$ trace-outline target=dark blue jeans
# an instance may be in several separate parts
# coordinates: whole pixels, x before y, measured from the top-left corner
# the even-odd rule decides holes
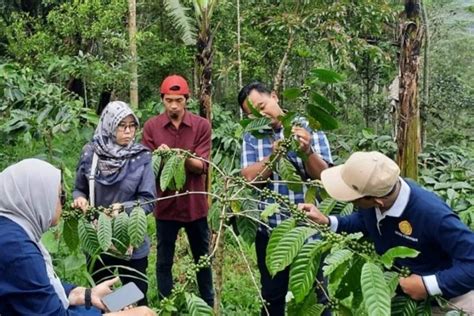
[[[173,287],[172,268],[175,249],[175,244],[179,229],[184,227],[187,235],[194,260],[196,264],[201,256],[209,254],[210,233],[207,221],[207,218],[202,218],[192,222],[184,222],[164,220],[156,220],[157,238],[157,259],[156,268],[159,297],[166,297],[170,295]],[[197,282],[201,297],[208,305],[213,306],[214,300],[214,294],[212,276],[212,272],[210,267],[200,269],[197,273]]]
[[[285,316],[286,295],[288,291],[289,277],[289,267],[279,272],[273,277],[270,274],[266,266],[265,260],[266,256],[266,250],[269,240],[269,235],[265,232],[257,231],[255,244],[256,248],[257,262],[261,278],[261,293],[267,304],[267,309],[270,316]],[[317,290],[316,293],[318,302],[323,304],[327,302],[327,300],[321,291]],[[325,310],[322,315],[326,316],[331,315],[330,311]],[[268,315],[262,306],[261,315]],[[318,272],[318,280],[322,280],[322,275]]]

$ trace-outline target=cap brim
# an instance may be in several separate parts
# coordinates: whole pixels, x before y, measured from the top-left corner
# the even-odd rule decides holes
[[[321,176],[321,180],[326,191],[333,199],[340,201],[346,202],[355,200],[364,196],[360,193],[347,185],[342,178],[341,173],[343,165],[339,165],[341,166],[332,167],[322,171]]]

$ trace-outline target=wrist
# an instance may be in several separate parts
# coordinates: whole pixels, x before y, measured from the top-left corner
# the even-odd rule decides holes
[[[68,300],[71,306],[84,305],[85,299],[84,301],[85,295],[85,288],[83,287],[75,287],[70,293],[68,297]]]
[[[331,220],[329,216],[325,216],[326,218],[326,222],[327,220],[326,224],[327,226],[331,226]]]

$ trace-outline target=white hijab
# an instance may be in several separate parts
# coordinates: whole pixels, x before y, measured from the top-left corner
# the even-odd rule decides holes
[[[61,283],[54,271],[52,261],[50,255],[40,240],[43,233],[45,233],[50,227],[55,214],[59,196],[58,190],[61,183],[61,179],[60,170],[54,167],[48,163],[37,159],[25,159],[5,169],[0,175],[0,216],[8,218],[16,223],[23,228],[28,235],[37,245],[41,251],[46,265],[47,272],[50,282],[53,286],[62,303],[64,308],[68,308],[69,304],[67,296]]]

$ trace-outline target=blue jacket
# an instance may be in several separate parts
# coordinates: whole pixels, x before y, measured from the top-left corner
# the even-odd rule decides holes
[[[107,207],[114,203],[122,203],[127,213],[131,212],[137,200],[145,202],[155,199],[156,193],[155,178],[152,167],[151,155],[148,151],[139,155],[142,162],[140,164],[138,161],[128,168],[126,175],[122,180],[110,185],[104,185],[97,181],[95,184],[95,196],[96,206],[103,206]],[[93,146],[89,143],[84,147],[76,172],[75,187],[73,193],[73,198],[84,197],[89,200],[89,184],[88,179],[91,167],[93,154]],[[148,256],[150,248],[150,240],[146,234],[144,243],[133,251],[132,259],[140,259]],[[142,204],[142,207],[147,214],[153,211],[154,203]]]
[[[406,205],[399,216],[386,216],[377,223],[376,209],[362,209],[348,216],[342,217],[337,217],[337,231],[356,232],[361,231],[374,242],[377,254],[384,254],[388,249],[398,246],[405,246],[417,250],[421,253],[415,258],[399,259],[394,263],[399,266],[407,266],[414,273],[422,276],[426,284],[430,280],[431,286],[427,286],[428,294],[440,294],[449,299],[466,293],[474,289],[474,234],[444,202],[435,194],[424,189],[412,182],[407,181],[409,188],[409,195]],[[439,290],[432,293],[433,288]]]
[[[0,315],[10,316],[19,315],[45,315],[57,316],[68,315],[102,315],[98,309],[94,308],[87,310],[80,306],[74,307],[65,310],[48,277],[44,260],[39,248],[19,225],[7,218],[0,216]],[[67,295],[76,286],[63,284]]]

